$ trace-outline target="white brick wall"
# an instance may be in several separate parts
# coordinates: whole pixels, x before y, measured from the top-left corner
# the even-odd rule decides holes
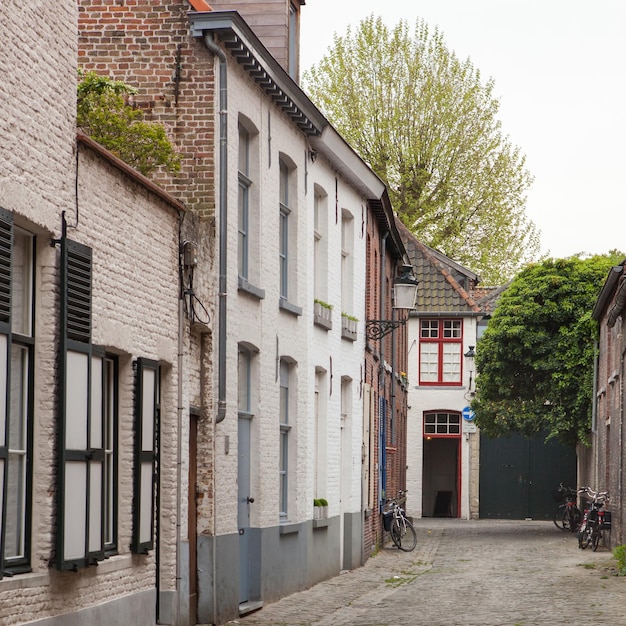
[[[307,156],[309,148],[306,139],[234,63],[229,68],[228,162],[236,165],[238,157],[238,117],[241,113],[258,131],[252,160],[258,160],[258,179],[252,182],[258,187],[260,220],[260,248],[256,266],[250,270],[251,282],[265,291],[265,299],[258,299],[237,291],[237,222],[235,210],[229,210],[228,269],[228,413],[225,421],[216,427],[216,498],[219,503],[217,534],[235,532],[237,516],[237,460],[235,451],[237,439],[237,346],[241,341],[257,349],[259,376],[252,428],[251,473],[252,477],[251,492],[256,500],[250,511],[252,526],[269,527],[278,524],[279,402],[279,385],[276,379],[277,357],[288,356],[297,363],[297,421],[290,433],[291,446],[296,446],[296,457],[290,468],[290,486],[296,487],[290,498],[289,515],[291,521],[303,521],[312,517],[315,366],[322,366],[330,372],[329,361],[333,361],[332,396],[328,398],[329,431],[328,446],[328,498],[331,516],[339,515],[341,377],[352,378],[352,425],[349,431],[351,453],[344,466],[351,471],[346,479],[351,496],[343,507],[347,511],[358,511],[360,507],[360,455],[362,412],[359,387],[364,349],[363,331],[356,342],[341,339],[341,211],[346,208],[355,216],[353,314],[364,320],[365,241],[361,226],[365,201],[344,180],[339,180],[338,223],[335,222],[335,172],[322,157],[313,164]],[[278,239],[279,227],[279,154],[294,161],[297,193],[290,218],[297,220],[297,294],[289,297],[290,302],[302,308],[302,315],[296,316],[279,309]],[[329,248],[329,302],[334,305],[332,331],[326,332],[313,325],[313,216],[315,183],[324,188],[329,196],[328,226]],[[235,166],[229,171],[229,207],[236,208],[238,184]],[[230,441],[230,454],[225,454],[225,437]]]
[[[67,613],[155,586],[155,556],[132,557],[129,552],[132,524],[133,359],[141,356],[157,360],[163,365],[162,410],[163,438],[170,444],[163,449],[163,476],[174,477],[176,464],[177,294],[178,219],[176,210],[95,156],[87,147],[81,147],[78,165],[78,199],[74,195],[76,166],[75,155],[76,2],[66,0],[47,4],[4,2],[0,11],[3,38],[0,47],[0,64],[11,68],[0,85],[0,135],[0,206],[15,213],[15,223],[37,235],[35,376],[31,573],[0,580],[0,623],[7,626]],[[93,248],[93,341],[120,355],[119,422],[119,469],[118,554],[96,567],[73,573],[56,571],[50,564],[55,544],[56,386],[56,354],[58,347],[58,325],[59,251],[49,241],[61,235],[61,211],[67,212],[68,237]],[[175,545],[175,490],[169,487],[162,492],[162,532],[166,545]],[[164,588],[174,586],[174,551],[161,554]]]

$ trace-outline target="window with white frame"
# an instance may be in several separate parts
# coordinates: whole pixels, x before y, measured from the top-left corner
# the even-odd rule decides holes
[[[327,498],[327,473],[328,457],[327,459],[328,406],[327,371],[321,367],[317,367],[315,371],[315,397],[314,416],[315,422],[314,445],[314,481],[315,491],[314,496],[317,498]]]
[[[258,213],[259,193],[257,181],[259,176],[258,147],[258,133],[251,121],[241,115],[238,127],[238,275],[241,283],[246,287],[259,284],[260,280],[259,257],[259,217]]]
[[[354,298],[353,294],[354,286],[354,220],[352,215],[347,211],[343,209],[341,221],[341,288],[342,300],[341,304],[342,312],[352,315],[354,311]]]
[[[421,319],[420,324],[420,346],[419,359],[420,384],[429,385],[460,385],[462,370],[462,320],[456,319]]]
[[[323,302],[327,302],[328,298],[328,210],[327,206],[328,196],[320,187],[315,186],[314,201],[314,298]]]
[[[447,435],[460,435],[461,431],[461,414],[457,412],[434,411],[424,413],[424,435],[438,435],[442,436]]]
[[[0,579],[4,575],[30,571],[30,518],[32,479],[32,403],[34,388],[34,325],[33,312],[34,290],[34,235],[13,226],[12,214],[0,209]]]
[[[289,188],[289,170],[285,161],[281,159],[279,163],[279,175],[280,179],[279,188],[280,203],[279,242],[279,279],[280,297],[286,300],[289,300],[290,254],[289,244],[290,238],[290,218],[291,210],[289,204],[290,199]]]
[[[250,179],[249,163],[250,137],[248,132],[240,123],[239,128],[238,169],[238,270],[239,276],[247,280],[248,278],[249,260],[249,246],[250,242],[249,237],[249,213],[250,189],[252,182]]]
[[[290,475],[290,459],[294,451],[290,450],[292,446],[291,438],[295,417],[295,401],[293,395],[295,391],[292,379],[294,365],[287,359],[281,357],[279,368],[279,431],[280,435],[279,458],[279,517],[281,521],[287,521],[289,512],[289,497],[291,485],[289,481]]]

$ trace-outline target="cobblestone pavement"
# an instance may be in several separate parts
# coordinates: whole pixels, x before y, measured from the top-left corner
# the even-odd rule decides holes
[[[579,549],[575,535],[560,532],[550,521],[482,520],[478,521],[423,519],[415,521],[419,544],[413,552],[406,554],[388,546],[369,559],[363,567],[343,573],[308,590],[293,594],[254,613],[229,623],[253,626],[338,626],[343,625],[374,626],[424,625],[433,626],[543,626],[558,623],[582,623],[626,626],[626,578],[615,576],[615,563],[609,550],[601,545],[597,551]]]

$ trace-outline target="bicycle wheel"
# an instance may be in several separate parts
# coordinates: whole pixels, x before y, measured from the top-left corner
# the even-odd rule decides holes
[[[583,530],[579,531],[578,538],[579,544],[579,548],[586,549],[590,543],[591,539],[592,529],[587,525]]]
[[[556,527],[561,530],[565,530],[564,525],[564,521],[567,514],[567,510],[564,505],[560,505],[556,510],[553,517],[553,521]]]
[[[594,528],[593,531],[591,539],[592,549],[594,552],[597,550],[600,540],[602,537],[602,530],[598,528]]]
[[[416,532],[411,522],[408,519],[404,518],[402,520],[398,520],[398,526],[397,524],[398,534],[396,544],[398,548],[406,552],[414,550],[417,542]]]
[[[572,532],[576,532],[580,526],[582,519],[582,514],[580,510],[575,506],[569,509],[570,515],[569,519],[570,531]]]
[[[390,535],[393,542],[398,548],[401,548],[401,540],[402,534],[401,529],[400,522],[399,518],[394,518],[391,525],[390,531]]]

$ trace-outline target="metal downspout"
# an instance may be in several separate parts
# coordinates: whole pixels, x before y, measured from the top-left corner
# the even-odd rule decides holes
[[[181,538],[182,485],[182,417],[183,413],[182,398],[183,347],[184,317],[183,297],[182,292],[179,298],[178,315],[178,347],[177,366],[178,370],[177,375],[177,457],[176,480],[176,573],[175,588],[176,596],[174,625],[180,626],[181,601],[181,549],[182,545]]]
[[[386,241],[389,234],[388,230],[383,236],[381,240],[381,258],[380,281],[380,308],[379,319],[385,319],[385,287],[386,283],[385,279],[386,271]],[[381,337],[379,346],[380,354],[380,362],[378,380],[378,391],[379,393],[377,409],[380,423],[380,412],[381,380],[382,382],[382,394],[385,399],[385,410],[386,408],[385,385],[385,344],[384,337]],[[379,501],[382,500],[382,491],[383,485],[386,493],[386,474],[387,470],[386,465],[386,451],[384,448],[387,442],[382,440],[380,444],[382,448],[379,453],[383,462],[379,476],[381,480],[379,487]],[[383,428],[383,434],[385,434],[385,423],[379,424],[379,430]],[[383,420],[386,420],[386,411]]]
[[[227,310],[226,304],[227,288],[227,136],[227,62],[226,55],[216,43],[210,33],[206,33],[204,37],[205,46],[219,59],[219,112],[220,118],[219,141],[219,290],[218,317],[218,404],[215,425],[219,424],[225,419],[226,413],[226,332]],[[213,543],[212,566],[213,571],[212,584],[213,623],[218,624],[217,595],[217,542],[216,507],[214,500],[213,511]],[[213,494],[215,494],[215,470],[213,473]],[[213,454],[213,463],[215,463],[215,454]],[[215,436],[213,439],[215,453]]]

